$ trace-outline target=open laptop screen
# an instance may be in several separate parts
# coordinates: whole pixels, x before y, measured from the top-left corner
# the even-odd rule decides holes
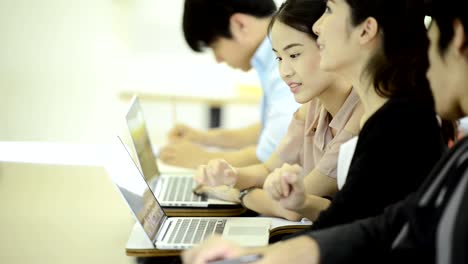
[[[147,130],[145,121],[141,107],[137,97],[135,95],[131,102],[130,107],[126,115],[126,120],[130,133],[132,141],[133,141],[140,165],[144,176],[147,182],[155,182],[156,177],[159,176],[159,171],[156,162],[156,158],[153,151],[150,140]]]
[[[131,157],[124,144],[122,142],[122,155],[128,155],[120,161],[129,165],[121,166],[118,171],[113,171],[111,174],[113,181],[117,186],[127,202],[129,206],[151,240],[154,241],[157,233],[165,218],[165,214],[142,176],[140,171]]]

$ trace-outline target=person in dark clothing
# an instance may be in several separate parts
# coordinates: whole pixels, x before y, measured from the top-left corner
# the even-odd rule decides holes
[[[466,171],[460,170],[446,170],[452,160],[465,156],[468,149],[468,137],[455,145],[434,168],[431,174],[417,192],[406,199],[388,207],[384,212],[378,216],[315,231],[309,231],[304,235],[263,248],[244,249],[216,237],[196,248],[183,253],[184,263],[205,263],[210,260],[231,258],[251,253],[260,253],[264,256],[258,263],[401,263],[434,263],[439,256],[435,255],[436,244],[434,232],[439,226],[439,222],[425,216],[434,215],[439,208],[423,207],[427,200],[427,194],[439,183],[439,179],[462,175]],[[429,50],[430,67],[427,73],[435,99],[437,112],[441,117],[450,120],[456,120],[468,114],[468,13],[465,0],[432,0],[433,20],[428,33],[431,42]],[[438,193],[436,203],[443,203],[446,197],[451,195],[450,190]],[[443,262],[438,259],[439,263],[457,263],[454,259]],[[345,0],[332,0],[337,4]],[[464,237],[466,243],[466,233],[461,233]],[[455,167],[461,164],[455,162]],[[466,252],[466,247],[460,250]],[[454,180],[452,184],[458,184]]]
[[[335,194],[329,207],[323,211],[323,206],[318,206],[320,198],[313,195],[306,195],[302,178],[290,171],[270,175],[265,182],[264,189],[289,210],[294,211],[314,221],[312,229],[320,229],[380,214],[385,207],[403,199],[410,193],[417,189],[446,149],[441,134],[441,130],[436,117],[434,102],[425,73],[429,64],[425,50],[428,44],[424,22],[423,1],[399,0],[395,2],[383,1],[360,1],[343,0],[328,2],[326,12],[312,27],[317,36],[321,56],[320,67],[326,70],[339,73],[352,83],[359,95],[364,107],[364,117],[361,121],[361,130],[354,146],[354,152],[341,190]],[[301,10],[307,7],[306,3],[314,0],[289,0],[276,16],[276,20],[286,19],[290,24],[298,23],[291,18],[296,10]],[[400,36],[405,36],[405,43],[403,46]],[[349,36],[345,39],[340,34]]]

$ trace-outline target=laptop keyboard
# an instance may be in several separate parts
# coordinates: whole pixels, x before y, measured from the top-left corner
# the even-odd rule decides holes
[[[194,194],[192,191],[196,184],[191,177],[168,177],[164,179],[168,181],[167,185],[169,189],[165,194],[163,198],[164,201],[189,202],[203,202],[207,201],[207,197]]]
[[[203,240],[204,240],[215,233],[222,234],[226,223],[226,219],[199,219],[178,219],[175,226],[174,230],[171,235],[169,239],[169,244],[196,244]]]

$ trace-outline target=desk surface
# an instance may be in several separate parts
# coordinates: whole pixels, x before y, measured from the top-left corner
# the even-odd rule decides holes
[[[126,247],[126,253],[128,256],[147,257],[170,256],[175,256],[180,254],[180,251],[176,250],[159,250],[155,248],[153,244],[148,238],[145,234],[141,226],[137,223],[135,223],[128,239]],[[302,221],[298,222],[290,221],[283,219],[271,217],[260,217],[262,218],[271,220],[270,237],[274,235],[285,233],[289,233],[309,227],[312,223],[309,221]]]

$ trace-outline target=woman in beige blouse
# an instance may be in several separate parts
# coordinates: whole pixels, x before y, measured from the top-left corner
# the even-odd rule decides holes
[[[264,184],[268,184],[267,177],[275,178],[279,175],[299,173],[304,178],[303,191],[318,197],[310,203],[319,211],[327,208],[330,201],[319,197],[332,197],[337,190],[336,176],[337,160],[340,145],[358,134],[362,109],[358,96],[351,85],[334,74],[324,72],[319,69],[320,56],[316,41],[317,36],[311,30],[315,20],[311,14],[306,15],[289,20],[275,16],[269,28],[271,35],[273,50],[277,56],[281,77],[287,83],[297,102],[302,104],[293,117],[287,134],[276,150],[266,162],[246,167],[235,168],[223,160],[213,160],[199,167],[195,179],[200,184],[196,192],[230,201],[241,202],[245,207],[264,215],[282,217],[291,220],[301,219],[301,214],[288,210],[272,199],[262,188]],[[317,10],[317,19],[323,10]],[[281,14],[282,8],[277,13]]]

